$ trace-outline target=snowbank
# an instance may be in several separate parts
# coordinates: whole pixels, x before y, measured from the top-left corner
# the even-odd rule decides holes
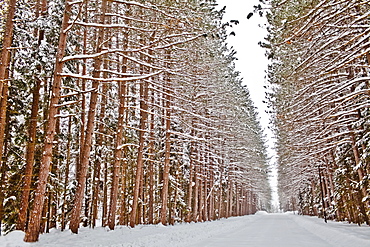
[[[6,246],[12,247],[30,246],[30,244],[24,243],[23,240],[25,234],[23,231],[19,231],[17,230],[11,232],[5,236],[0,237],[0,245],[1,247]]]
[[[269,213],[265,211],[258,211],[254,214],[257,215],[266,215]]]
[[[326,224],[323,219],[320,219],[316,217],[304,216],[296,216],[290,215],[291,218],[300,226],[304,228],[308,231],[316,235],[334,246],[355,247],[361,247],[370,246],[370,227],[365,225],[360,227],[354,224],[349,224],[345,222],[339,222],[329,221]]]
[[[256,219],[252,216],[245,216],[243,217],[235,217],[227,219],[223,219],[211,222],[178,224],[173,226],[153,225],[139,225],[134,228],[130,228],[126,226],[118,226],[114,231],[110,231],[108,228],[98,227],[94,229],[86,228],[80,228],[79,234],[73,234],[69,231],[60,232],[56,230],[48,234],[44,234],[40,236],[39,242],[30,244],[22,241],[24,236],[23,232],[11,233],[4,237],[0,237],[0,247],[34,247],[38,246],[49,247],[96,247],[100,246],[121,247],[146,246],[144,247],[189,246],[196,242],[205,240],[224,233],[233,231],[244,227]]]

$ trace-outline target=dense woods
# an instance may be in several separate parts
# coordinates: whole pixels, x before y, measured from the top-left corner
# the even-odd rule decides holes
[[[5,233],[15,229],[26,231],[25,241],[33,242],[38,240],[39,233],[48,232],[50,228],[69,229],[76,234],[80,227],[108,226],[112,230],[116,225],[159,224],[167,225],[177,222],[196,222],[252,213],[269,207],[270,193],[267,177],[267,157],[261,127],[248,91],[234,67],[235,52],[226,46],[227,33],[222,18],[223,10],[217,10],[215,1],[190,0],[186,1],[151,0],[147,1],[103,0],[79,0],[75,1],[47,0],[1,0],[1,42],[0,89],[1,95],[0,122],[0,148],[2,156],[0,174],[0,209],[1,231]],[[358,142],[360,132],[354,136]]]
[[[280,205],[285,210],[299,210],[302,214],[319,215],[327,219],[370,224],[369,172],[370,150],[370,110],[370,0],[296,0],[292,1],[274,0],[270,4],[272,11],[268,11],[269,33],[266,43],[260,43],[268,49],[268,55],[272,62],[269,71],[270,90],[268,94],[271,110],[273,114],[277,141]]]

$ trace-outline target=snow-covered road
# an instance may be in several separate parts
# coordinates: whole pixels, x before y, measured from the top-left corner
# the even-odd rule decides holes
[[[318,235],[315,234],[309,231],[297,223],[292,216],[288,216],[284,214],[269,214],[271,215],[260,216],[256,217],[259,219],[254,220],[252,224],[249,224],[235,231],[226,233],[208,240],[198,243],[194,246],[204,247],[209,246],[215,247],[236,246],[266,246],[298,247],[308,247],[313,246],[317,247],[338,246],[326,241]]]
[[[72,234],[68,231],[62,232],[55,230],[51,233],[42,235],[38,243],[29,244],[22,241],[23,232],[15,231],[4,237],[0,237],[0,246],[6,246],[13,247],[18,246],[41,247],[49,246],[56,247],[69,246],[82,247],[86,246],[105,247],[134,247],[138,246],[151,247],[159,246],[164,247],[184,246],[189,247],[203,247],[210,246],[215,247],[219,246],[226,247],[240,246],[253,247],[270,246],[279,247],[299,246],[328,247],[333,246],[338,247],[342,246],[349,247],[370,247],[370,227],[366,226],[359,227],[341,222],[329,222],[325,224],[322,219],[288,214],[272,214],[258,213],[260,214],[241,217],[235,217],[211,222],[184,224],[179,224],[174,226],[144,225],[131,228],[119,226],[113,232],[101,227],[93,229],[81,228],[78,235]]]

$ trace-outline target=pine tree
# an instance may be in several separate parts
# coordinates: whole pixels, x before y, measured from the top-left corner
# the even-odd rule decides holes
[[[67,2],[65,8],[59,42],[58,49],[58,53],[56,57],[56,63],[52,91],[52,96],[50,102],[48,120],[48,124],[45,139],[43,155],[42,157],[38,179],[38,185],[36,191],[32,210],[30,214],[30,219],[28,227],[26,231],[25,242],[33,242],[37,241],[39,236],[40,224],[45,197],[46,186],[47,184],[52,154],[54,138],[56,130],[56,124],[57,120],[56,116],[58,111],[58,105],[59,101],[62,77],[61,75],[63,63],[62,59],[64,55],[65,51],[68,24],[72,5]]]

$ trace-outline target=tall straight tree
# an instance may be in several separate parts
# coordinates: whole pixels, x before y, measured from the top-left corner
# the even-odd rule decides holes
[[[170,165],[171,159],[170,161],[171,147],[171,135],[170,131],[171,127],[171,82],[169,74],[166,75],[165,84],[164,99],[164,106],[165,112],[164,116],[165,120],[165,153],[163,169],[163,180],[161,211],[161,223],[166,226],[168,221],[167,218],[168,203],[169,191],[169,185]],[[168,69],[170,66],[171,53],[169,49],[166,52],[166,58],[168,65]]]
[[[3,157],[4,137],[6,118],[6,113],[7,107],[8,93],[9,73],[8,71],[10,63],[11,52],[9,48],[10,48],[12,44],[13,34],[13,29],[14,23],[13,21],[15,13],[16,5],[16,0],[9,0],[8,5],[8,11],[6,17],[4,37],[2,41],[1,55],[0,68],[0,153]],[[1,161],[0,167],[2,162]]]
[[[43,206],[44,206],[45,194],[52,158],[54,138],[56,131],[56,126],[57,120],[56,116],[58,111],[58,104],[59,102],[62,78],[61,74],[63,66],[62,60],[65,53],[68,30],[67,29],[69,25],[70,12],[73,4],[66,2],[63,17],[62,27],[61,29],[56,59],[53,83],[52,88],[52,93],[50,101],[47,128],[45,138],[43,155],[41,161],[37,187],[34,200],[33,207],[30,214],[30,218],[24,241],[27,242],[34,242],[38,240]]]
[[[94,59],[94,65],[93,78],[96,78],[92,83],[93,90],[90,97],[89,111],[88,112],[86,130],[85,138],[83,143],[82,156],[81,163],[78,171],[78,184],[75,196],[74,205],[71,215],[70,230],[74,233],[78,233],[78,231],[80,220],[80,214],[84,197],[85,186],[86,184],[87,174],[90,158],[90,154],[95,123],[95,119],[97,103],[99,92],[99,84],[98,78],[100,77],[100,73],[102,62],[102,57],[98,55],[98,57]],[[105,35],[104,28],[99,28],[98,35],[97,33],[96,53],[100,53],[103,49],[104,33]],[[104,25],[106,16],[105,16],[107,9],[107,1],[103,0],[101,4],[100,12],[100,17],[99,24]]]
[[[33,169],[34,164],[34,160],[36,145],[37,123],[38,114],[40,97],[41,79],[37,77],[34,79],[33,98],[30,120],[29,119],[28,136],[29,140],[28,141],[26,155],[26,167],[25,167],[23,187],[20,211],[16,229],[21,230],[25,230],[26,225],[29,202]],[[38,30],[35,32],[38,36],[38,45],[39,47],[44,39],[44,30]],[[41,15],[45,16],[47,12],[47,0],[42,0],[41,5]],[[35,14],[38,16],[38,13]]]
[[[126,84],[126,82],[119,82],[118,90],[119,96],[118,94],[119,102],[118,117],[117,130],[115,144],[114,159],[113,163],[112,182],[112,186],[110,198],[110,204],[108,220],[108,225],[111,230],[113,230],[115,226],[116,215],[117,207],[118,195],[120,167],[122,160],[122,153],[123,148],[122,144],[124,141],[124,130],[125,108]],[[123,57],[122,74],[127,72],[126,62],[127,64],[127,59]]]
[[[5,136],[6,120],[7,116],[8,94],[9,73],[8,69],[10,64],[11,54],[10,48],[12,44],[13,34],[13,28],[14,24],[13,19],[15,14],[16,4],[16,0],[9,0],[8,5],[8,10],[6,18],[4,37],[2,41],[1,55],[0,68],[0,179],[1,177],[0,186],[0,225],[3,218],[3,208],[4,194],[3,190],[5,179],[5,168],[4,155],[5,151],[4,148]]]

